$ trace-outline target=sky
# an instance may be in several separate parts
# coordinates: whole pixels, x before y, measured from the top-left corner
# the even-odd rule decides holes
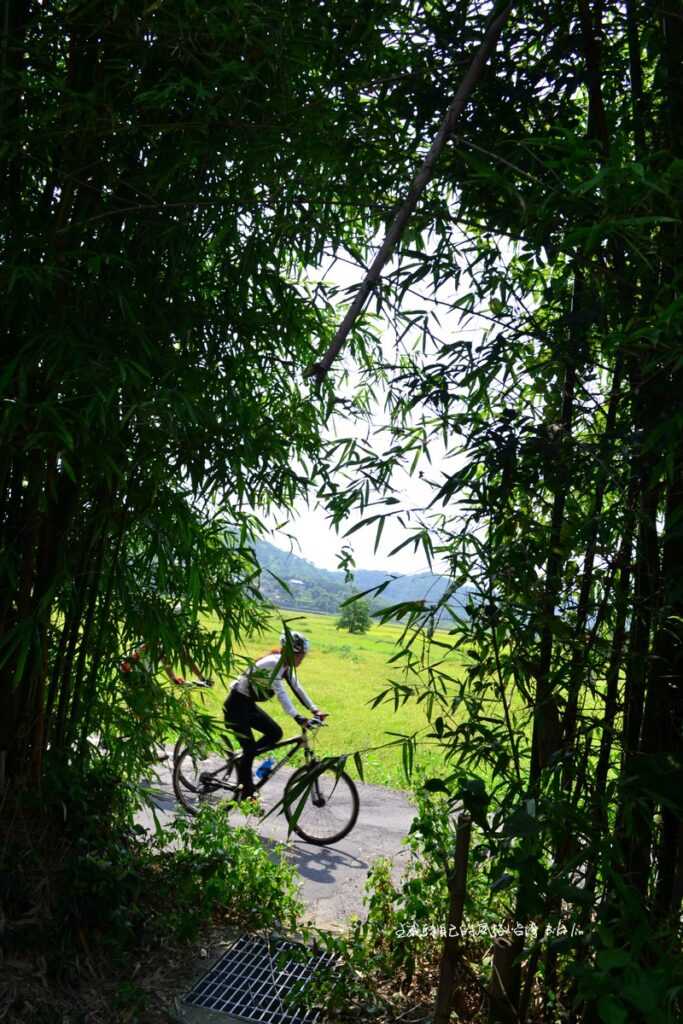
[[[411,543],[392,556],[391,551],[405,541],[409,533],[394,514],[386,519],[379,545],[375,552],[376,523],[355,531],[349,537],[344,535],[363,519],[382,511],[400,512],[405,521],[416,522],[414,512],[425,509],[434,496],[433,481],[441,482],[445,472],[458,463],[448,459],[442,442],[434,440],[429,447],[429,461],[423,457],[412,476],[405,470],[395,470],[392,495],[401,502],[390,507],[378,505],[366,509],[363,514],[355,513],[336,532],[330,523],[330,518],[324,507],[299,501],[295,506],[289,520],[272,516],[265,520],[273,532],[267,539],[281,549],[290,550],[321,568],[333,570],[339,568],[339,556],[343,545],[352,547],[356,569],[386,570],[398,574],[413,574],[430,571],[438,573],[445,570],[445,564],[437,558],[430,564],[421,548],[416,551]],[[330,435],[341,437],[355,436],[365,438],[375,450],[382,450],[382,436],[378,432],[380,417],[378,412],[375,422],[351,424],[343,420],[330,429]]]
[[[431,571],[427,561],[422,553],[414,554],[411,545],[392,557],[388,553],[405,539],[407,533],[396,523],[387,521],[378,550],[374,552],[375,530],[372,526],[357,531],[346,540],[342,534],[360,520],[358,516],[352,518],[338,533],[330,526],[324,508],[307,507],[301,502],[295,509],[295,517],[285,526],[274,530],[267,540],[284,550],[290,550],[321,568],[334,570],[338,568],[339,554],[343,545],[352,545],[356,569],[386,570],[392,573],[409,574]],[[407,488],[404,492],[408,504],[414,504],[416,495]],[[276,520],[272,518],[268,521],[271,527],[277,526]]]
[[[435,559],[431,567],[423,552],[408,545],[395,555],[389,553],[409,536],[405,529],[391,518],[386,521],[379,546],[375,552],[375,525],[360,529],[346,539],[343,534],[363,517],[355,514],[337,533],[330,525],[325,509],[299,501],[293,510],[292,518],[284,525],[273,516],[265,520],[273,532],[267,539],[281,549],[290,550],[324,569],[337,569],[342,545],[352,545],[356,569],[386,570],[398,574],[413,574],[428,571],[445,571],[445,564]],[[447,460],[444,445],[435,442],[429,446],[430,462],[422,462],[424,480],[417,471],[413,477],[402,471],[395,479],[396,495],[407,509],[424,508],[434,496],[434,489],[426,480],[442,480],[444,471],[450,468],[451,473],[457,462]],[[365,271],[342,261],[311,275],[348,289],[358,286]],[[463,334],[463,326],[457,317],[443,312],[443,304],[455,300],[454,290],[443,288],[434,296],[422,294],[421,301],[426,309],[434,298],[441,307],[438,316],[441,331]],[[386,320],[381,328],[382,344],[388,359],[393,358],[396,336]],[[381,415],[378,411],[376,424],[358,424],[355,430],[348,422],[343,423],[343,436],[365,436],[379,425]],[[350,360],[343,360],[350,375],[349,390],[354,389],[354,368]],[[384,270],[385,275],[393,268],[391,262]],[[429,249],[429,239],[425,236],[425,248]],[[364,512],[366,517],[380,508]],[[346,310],[340,306],[340,320]],[[376,238],[372,244],[377,244],[382,239]],[[377,405],[381,408],[381,394]],[[479,335],[478,328],[473,333]]]

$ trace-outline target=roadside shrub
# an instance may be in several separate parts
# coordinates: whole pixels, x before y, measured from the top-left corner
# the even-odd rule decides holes
[[[317,985],[319,995],[338,1016],[345,1019],[355,1013],[372,1016],[393,1012],[408,998],[431,1006],[448,915],[449,897],[447,876],[453,865],[455,831],[452,810],[447,799],[419,788],[415,793],[417,812],[405,842],[411,853],[410,863],[400,880],[394,880],[391,860],[382,858],[375,862],[368,875],[365,891],[367,917],[364,921],[356,920],[346,936],[319,935],[319,943],[339,956],[339,966]],[[470,872],[464,921],[474,932],[479,925],[482,931],[490,924],[502,918],[499,895],[491,892],[485,877],[475,870]],[[483,959],[486,942],[463,939],[469,953],[477,945],[476,958]],[[473,865],[486,848],[475,845],[471,852]]]
[[[46,780],[40,799],[51,815],[56,829],[64,838],[84,840],[90,838],[99,843],[106,836],[127,833],[132,823],[137,803],[135,787],[118,773],[105,761],[92,762],[84,769],[77,769],[57,763]]]
[[[433,961],[441,943],[434,936],[446,920],[448,897],[445,862],[441,852],[449,848],[448,839],[451,829],[447,802],[418,791],[416,797],[418,808],[406,841],[412,855],[409,864],[400,882],[393,881],[391,860],[379,858],[369,871],[365,889],[366,919],[354,921],[348,934],[340,937],[320,934],[319,943],[339,956],[339,965],[328,978],[318,983],[319,997],[325,999],[329,1007],[344,1017],[355,1004],[363,1014],[380,1013],[412,985],[423,963]]]
[[[192,938],[202,923],[213,916],[246,929],[296,929],[304,906],[299,899],[295,868],[283,858],[284,847],[277,845],[268,850],[255,831],[247,826],[231,827],[223,810],[204,807],[195,819],[178,818],[155,840],[161,859],[161,889],[173,894],[173,904],[163,909],[164,919],[172,932],[183,938]]]
[[[0,848],[0,900],[5,926],[0,935],[0,947],[45,958],[49,971],[59,972],[74,951],[106,949],[108,957],[126,956],[129,951],[157,945],[162,941],[187,941],[195,937],[204,925],[218,921],[247,929],[276,928],[295,929],[301,909],[293,868],[280,854],[280,848],[266,849],[255,832],[247,827],[231,828],[223,811],[205,808],[195,820],[180,819],[150,838],[141,826],[126,824],[129,793],[112,777],[98,770],[87,778],[54,780],[54,795],[48,815],[38,806],[35,794],[20,794],[11,808],[6,805]]]

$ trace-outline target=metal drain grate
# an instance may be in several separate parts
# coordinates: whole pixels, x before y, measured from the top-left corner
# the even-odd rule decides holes
[[[336,962],[333,954],[315,953],[299,943],[281,939],[266,939],[242,936],[238,938],[220,959],[180,1002],[178,1008],[181,1012],[193,1008],[199,1011],[210,1011],[204,1016],[193,1012],[183,1014],[183,1019],[219,1021],[231,1019],[259,1024],[315,1024],[320,1020],[321,1009],[302,1009],[291,1001],[292,994],[307,986],[317,971]]]

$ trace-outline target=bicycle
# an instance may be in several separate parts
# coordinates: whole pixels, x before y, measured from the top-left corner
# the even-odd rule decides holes
[[[330,845],[345,837],[355,825],[359,810],[359,796],[353,780],[342,770],[336,768],[334,759],[317,760],[313,751],[309,735],[324,723],[314,718],[305,724],[300,735],[281,740],[267,751],[268,755],[289,748],[289,752],[272,766],[268,773],[254,783],[256,793],[300,750],[304,752],[305,764],[296,769],[285,785],[283,800],[283,810],[289,826],[299,837],[314,845]],[[242,751],[231,751],[226,759],[218,755],[204,755],[188,747],[180,755],[174,768],[173,781],[174,792],[179,802],[188,813],[195,815],[202,804],[223,800],[239,802],[240,788],[237,780],[236,763]],[[329,821],[329,828],[335,830],[328,834],[323,827],[323,820]]]

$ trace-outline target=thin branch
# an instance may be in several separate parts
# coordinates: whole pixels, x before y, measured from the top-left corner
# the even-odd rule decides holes
[[[393,253],[421,196],[432,177],[436,163],[460,115],[464,109],[471,93],[480,79],[489,56],[494,48],[511,11],[513,4],[511,0],[492,21],[482,43],[461,83],[420,169],[413,182],[406,199],[389,229],[382,245],[357,293],[356,297],[336,333],[329,347],[321,359],[308,367],[305,372],[305,377],[314,377],[318,384],[322,383],[332,364],[341,351],[348,336],[373,289],[379,281],[381,272]]]

